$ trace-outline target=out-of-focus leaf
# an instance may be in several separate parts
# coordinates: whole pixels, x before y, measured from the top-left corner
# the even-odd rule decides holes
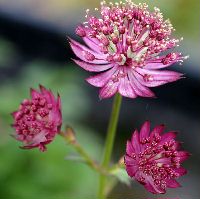
[[[65,157],[65,161],[66,160],[77,162],[85,162],[85,160],[83,159],[84,158],[77,154],[69,154]]]
[[[112,169],[111,174],[117,178],[120,182],[126,184],[126,185],[130,185],[130,178],[127,173],[125,169],[123,168],[118,168],[113,170]]]
[[[47,152],[41,153],[38,149],[30,150],[23,150],[18,148],[21,143],[11,138],[7,134],[7,138],[4,142],[0,142],[0,155],[1,159],[0,168],[0,187],[1,197],[5,196],[10,199],[17,198],[25,199],[30,198],[32,199],[37,197],[38,199],[49,198],[85,198],[92,199],[96,195],[98,184],[98,174],[86,165],[77,163],[72,161],[65,161],[64,158],[66,154],[70,154],[73,150],[70,146],[66,144],[64,140],[59,136],[50,144],[46,147],[48,148]],[[98,136],[88,128],[77,124],[77,138],[91,156],[97,158],[100,156],[101,148],[101,143]],[[1,135],[3,130],[6,130],[0,127]],[[88,187],[93,187],[92,189],[88,189]]]
[[[17,54],[14,44],[10,42],[3,38],[0,38],[0,68],[3,67],[12,67],[12,65],[16,60],[16,56]]]

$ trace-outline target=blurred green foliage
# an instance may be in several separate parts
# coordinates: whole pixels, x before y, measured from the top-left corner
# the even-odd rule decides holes
[[[9,42],[9,41],[4,39],[0,37],[0,68],[5,67],[10,67],[14,64],[14,60],[16,60],[16,48],[13,43]],[[11,58],[13,59],[10,59]]]
[[[80,198],[83,196],[92,199],[96,191],[97,183],[97,174],[90,170],[86,165],[64,160],[64,157],[72,151],[59,136],[58,138],[48,146],[48,152],[42,153],[37,150],[26,151],[18,148],[18,143],[11,139],[9,140],[4,139],[4,142],[0,144],[0,154],[1,158],[0,171],[0,192],[1,198],[19,198],[23,199],[32,198],[69,198]],[[87,149],[94,157],[98,157],[100,146],[98,138],[95,136],[94,132],[89,132],[88,129],[84,129],[84,127],[80,127],[79,139],[81,140],[81,143],[85,145]],[[92,189],[88,189],[88,187],[93,187]],[[95,142],[95,144],[90,144]]]

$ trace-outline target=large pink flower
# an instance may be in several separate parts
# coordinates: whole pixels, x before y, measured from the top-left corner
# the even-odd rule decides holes
[[[133,134],[131,140],[127,142],[125,160],[126,171],[130,177],[135,179],[142,184],[150,192],[155,193],[165,193],[167,187],[171,188],[175,188],[181,185],[175,180],[186,173],[186,170],[181,165],[182,162],[188,158],[189,154],[188,152],[179,150],[180,146],[179,142],[175,141],[176,133],[172,131],[162,134],[165,125],[156,126],[150,133],[150,122],[146,121],[143,125],[139,133],[136,129]]]
[[[42,86],[40,86],[40,91],[37,91],[31,88],[31,99],[24,99],[20,106],[18,110],[12,114],[15,120],[13,126],[16,131],[13,136],[20,141],[25,145],[21,148],[28,149],[38,147],[42,151],[46,151],[46,144],[50,143],[54,138],[55,136],[60,130],[62,122],[61,107],[61,102],[58,94],[57,100],[49,89],[48,90]]]
[[[80,60],[74,60],[76,64],[88,71],[95,72],[102,72],[98,74],[99,75],[88,77],[87,82],[96,87],[101,87],[100,92],[100,98],[109,98],[118,92],[123,96],[131,98],[136,98],[137,96],[148,97],[153,97],[154,93],[147,87],[154,87],[178,80],[183,75],[180,73],[161,69],[168,67],[177,62],[181,62],[187,57],[183,57],[180,53],[171,51],[178,45],[179,39],[169,38],[173,29],[173,28],[169,20],[164,20],[162,14],[158,8],[154,8],[154,12],[149,12],[146,4],[142,4],[136,5],[130,1],[123,3],[110,4],[108,5],[103,1],[101,4],[100,13],[101,17],[100,18],[90,15],[87,9],[86,22],[76,28],[76,34],[83,38],[88,47],[87,47],[69,38],[70,44],[73,51]]]

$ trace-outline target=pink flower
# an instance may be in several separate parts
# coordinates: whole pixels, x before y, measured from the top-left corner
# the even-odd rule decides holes
[[[160,193],[165,193],[167,187],[172,188],[180,187],[180,184],[175,180],[186,173],[186,169],[181,166],[181,163],[189,157],[189,152],[179,150],[180,146],[179,142],[175,141],[176,133],[173,131],[163,134],[164,125],[156,126],[150,133],[150,122],[146,121],[143,125],[139,133],[136,129],[133,134],[131,140],[127,142],[125,160],[126,171],[130,177],[136,179],[139,183],[143,184],[146,189],[150,192],[155,194]]]
[[[60,97],[58,94],[57,100],[54,96],[51,91],[47,89],[40,85],[40,91],[37,91],[31,88],[31,99],[24,99],[20,106],[18,110],[13,113],[12,114],[15,120],[13,126],[16,131],[13,136],[24,144],[24,146],[20,148],[29,149],[37,147],[42,151],[46,151],[46,144],[49,144],[53,140],[55,136],[60,130],[62,122],[61,107]]]
[[[158,8],[154,8],[154,12],[149,12],[146,4],[142,4],[136,5],[129,0],[125,3],[119,3],[106,5],[104,1],[101,3],[100,18],[90,15],[89,14],[89,10],[86,11],[86,22],[76,28],[76,34],[83,38],[88,47],[87,47],[69,38],[70,44],[73,51],[80,60],[74,60],[74,62],[87,71],[96,72],[100,72],[98,75],[89,77],[86,81],[95,87],[100,87],[100,98],[109,98],[118,92],[123,96],[131,98],[136,98],[137,96],[148,97],[154,97],[154,93],[147,87],[154,87],[175,81],[181,78],[182,74],[177,72],[161,69],[168,67],[177,62],[184,62],[182,61],[188,57],[183,57],[179,52],[170,52],[178,45],[179,39],[169,38],[173,30],[174,30],[169,20],[164,20],[162,14]]]
[[[159,199],[181,199],[179,198],[156,198]],[[152,198],[146,198],[149,199],[154,199]]]

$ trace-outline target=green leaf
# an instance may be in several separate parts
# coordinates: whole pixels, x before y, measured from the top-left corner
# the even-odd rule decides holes
[[[111,174],[117,178],[120,182],[125,184],[129,186],[130,184],[130,178],[127,174],[126,170],[123,168],[118,168],[113,170],[112,169]]]
[[[66,160],[77,162],[83,162],[84,164],[85,160],[83,159],[84,158],[79,155],[74,153],[72,153],[68,155],[65,157],[65,161]]]

